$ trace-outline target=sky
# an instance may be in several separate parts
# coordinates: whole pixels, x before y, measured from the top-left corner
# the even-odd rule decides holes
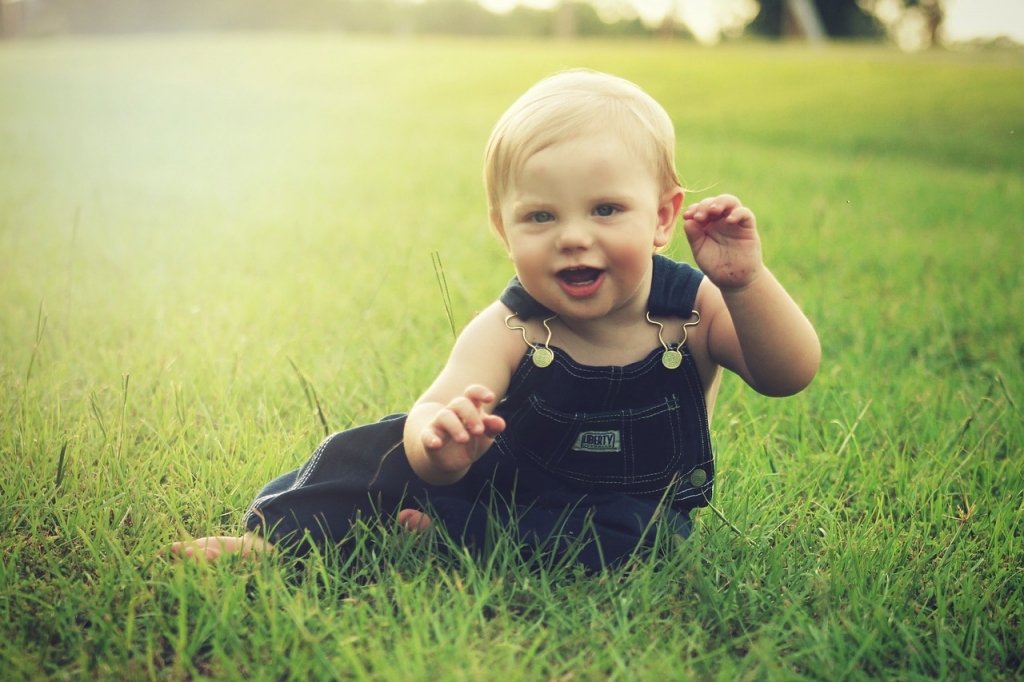
[[[945,28],[948,39],[955,40],[968,40],[979,37],[987,38],[1005,35],[1018,41],[1024,43],[1024,0],[947,0],[947,17],[945,23]]]

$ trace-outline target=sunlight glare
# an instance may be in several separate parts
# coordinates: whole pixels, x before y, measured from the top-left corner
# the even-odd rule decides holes
[[[943,25],[943,31],[947,40],[958,41],[1005,36],[1013,39],[1018,42],[1024,42],[1024,1],[1018,0],[946,0],[946,15]]]

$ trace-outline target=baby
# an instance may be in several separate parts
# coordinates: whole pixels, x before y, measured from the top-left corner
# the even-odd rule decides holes
[[[690,535],[692,510],[710,503],[715,478],[709,426],[724,367],[762,394],[774,396],[792,395],[808,385],[817,371],[821,349],[813,327],[763,262],[755,215],[732,195],[707,198],[682,210],[684,197],[674,166],[675,134],[664,108],[634,84],[607,74],[572,69],[541,80],[517,100],[499,120],[487,145],[484,172],[490,223],[507,250],[516,273],[505,292],[460,333],[444,369],[408,412],[329,436],[304,466],[274,480],[259,494],[246,515],[247,535],[176,542],[171,551],[195,558],[345,540],[357,516],[378,515],[413,531],[442,523],[448,537],[469,547],[482,547],[489,524],[500,524],[517,532],[525,551],[576,549],[575,559],[593,570],[620,563],[641,547],[652,545],[655,518],[681,537]],[[656,254],[670,243],[680,215],[697,269]]]

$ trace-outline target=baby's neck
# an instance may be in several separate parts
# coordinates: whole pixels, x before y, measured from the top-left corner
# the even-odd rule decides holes
[[[648,322],[645,316],[632,315],[612,321],[608,317],[594,320],[577,320],[557,318],[550,323],[552,331],[551,345],[560,348],[578,362],[589,365],[624,365],[642,360],[650,354],[651,350],[659,346],[657,326]]]

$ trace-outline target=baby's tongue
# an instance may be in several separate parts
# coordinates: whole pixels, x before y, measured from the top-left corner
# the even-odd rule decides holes
[[[559,277],[568,284],[577,286],[587,284],[594,281],[600,275],[600,270],[592,268],[579,268],[575,269],[565,270],[559,273]]]

